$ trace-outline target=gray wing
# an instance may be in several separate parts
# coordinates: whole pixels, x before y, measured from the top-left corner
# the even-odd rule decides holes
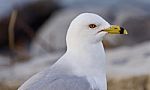
[[[44,90],[90,90],[90,85],[86,80],[86,79],[82,77],[70,76],[61,76],[61,77],[57,79],[50,83],[52,84],[48,85],[48,87]]]
[[[22,85],[18,90],[92,90],[90,86],[90,85],[86,79],[87,78],[81,77],[79,77],[72,75],[58,74],[54,73],[48,74],[44,72],[45,73],[40,73],[34,76]]]

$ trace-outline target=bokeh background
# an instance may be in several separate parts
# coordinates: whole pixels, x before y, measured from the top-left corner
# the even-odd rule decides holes
[[[20,85],[34,74],[42,70],[47,67],[51,66],[64,53],[66,49],[65,38],[68,27],[73,18],[79,14],[85,12],[89,12],[98,14],[112,24],[116,24],[125,27],[128,31],[129,35],[115,35],[107,36],[103,42],[106,50],[107,60],[107,64],[108,90],[150,90],[150,0],[0,0],[0,90],[16,90]]]

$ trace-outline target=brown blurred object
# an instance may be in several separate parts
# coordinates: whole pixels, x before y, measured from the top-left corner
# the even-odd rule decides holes
[[[17,18],[17,12],[18,11],[14,10],[11,15],[10,18],[8,29],[8,35],[9,47],[11,50],[15,49],[14,46],[15,46],[14,39],[15,33],[14,35],[15,30],[14,32],[15,23]]]
[[[141,75],[143,76],[138,76],[125,78],[121,79],[122,78],[116,79],[118,78],[113,79],[115,78],[109,80],[108,83],[108,90],[150,90],[150,76],[148,75]]]

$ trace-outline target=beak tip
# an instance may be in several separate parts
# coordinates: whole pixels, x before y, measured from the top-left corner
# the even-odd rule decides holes
[[[128,35],[126,34],[128,34],[127,30],[124,30],[124,34]]]

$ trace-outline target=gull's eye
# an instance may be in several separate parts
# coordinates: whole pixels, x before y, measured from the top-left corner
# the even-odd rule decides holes
[[[98,26],[94,24],[90,24],[89,27],[90,28],[96,28]]]

